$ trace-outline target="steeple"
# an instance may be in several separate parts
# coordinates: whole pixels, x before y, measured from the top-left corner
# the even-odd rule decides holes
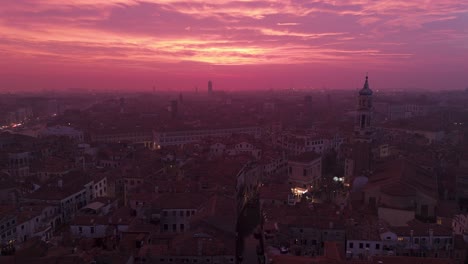
[[[368,75],[366,73],[366,77],[365,82],[363,87],[359,92],[360,95],[372,95],[373,92],[372,91],[369,87],[368,79]]]

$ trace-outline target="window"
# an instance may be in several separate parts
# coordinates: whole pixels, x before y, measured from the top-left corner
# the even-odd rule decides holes
[[[349,248],[351,248],[352,249],[354,245],[353,242],[350,242],[349,244]]]
[[[90,227],[90,232],[92,235],[95,231],[95,228],[94,227]]]
[[[180,216],[183,217],[184,216],[184,212],[182,211],[180,211]]]
[[[378,250],[380,249],[380,244],[376,243],[378,244],[375,244],[375,249]]]
[[[307,176],[307,170],[305,169],[303,169],[303,176]]]
[[[366,243],[366,248],[369,248],[370,246],[370,244],[368,243]]]
[[[164,231],[167,231],[168,229],[168,224],[164,224]]]
[[[184,231],[184,224],[180,224],[180,230],[183,231]]]
[[[414,238],[414,242],[415,244],[419,244],[419,238]]]
[[[172,214],[174,216],[176,216],[176,211],[173,211]]]
[[[78,227],[79,233],[82,233],[82,227]]]
[[[362,249],[363,247],[363,243],[359,243],[359,248]]]
[[[175,232],[177,229],[177,225],[175,224],[172,225],[172,230]]]
[[[164,211],[163,214],[164,216],[168,216],[168,212],[166,211]]]

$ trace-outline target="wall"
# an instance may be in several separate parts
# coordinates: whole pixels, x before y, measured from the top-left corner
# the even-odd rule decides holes
[[[403,210],[387,208],[379,207],[378,210],[378,215],[379,219],[385,220],[387,222],[392,226],[405,226],[407,222],[414,219],[415,217],[415,212],[413,211],[407,210]]]

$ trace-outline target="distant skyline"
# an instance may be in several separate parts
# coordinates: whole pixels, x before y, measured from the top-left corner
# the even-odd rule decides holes
[[[194,90],[197,85],[200,92],[207,92],[208,79],[213,81],[213,90],[306,88],[355,89],[362,86],[367,71],[372,89],[464,89],[468,87],[468,1],[452,0],[435,1],[425,0],[386,0],[378,1],[356,0],[265,0],[257,1],[237,0],[67,0],[3,0],[0,6],[0,91],[83,88],[88,89],[120,89],[152,91],[154,85],[159,90]]]

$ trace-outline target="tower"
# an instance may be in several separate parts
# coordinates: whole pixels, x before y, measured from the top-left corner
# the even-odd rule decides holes
[[[178,114],[178,101],[176,100],[172,100],[171,103],[171,116],[173,119],[177,118]]]
[[[212,81],[210,81],[212,80],[208,81],[208,93],[212,93],[213,92]]]
[[[125,100],[124,98],[120,98],[120,112],[121,114],[125,112]]]
[[[358,98],[358,105],[356,111],[356,115],[354,127],[355,137],[356,141],[363,141],[370,142],[373,131],[372,120],[372,112],[373,108],[372,103],[372,96],[373,92],[369,87],[368,75],[367,74],[363,88],[359,91]]]
[[[369,86],[368,76],[366,75],[364,86],[358,93],[358,98],[355,121],[354,124],[354,135],[352,143],[347,148],[345,151],[346,155],[345,162],[345,181],[347,184],[351,184],[353,177],[369,175],[372,168],[372,137],[373,133],[372,118],[372,112],[373,108],[372,103],[372,95],[373,93]]]

